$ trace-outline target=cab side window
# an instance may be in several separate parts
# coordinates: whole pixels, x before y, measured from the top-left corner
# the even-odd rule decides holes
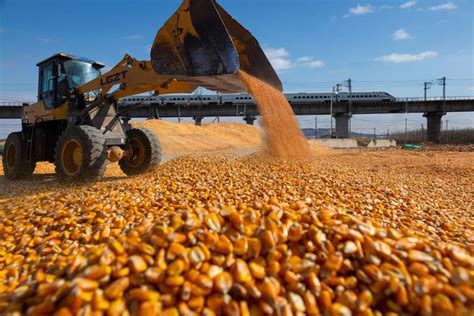
[[[52,109],[54,105],[54,100],[53,69],[53,65],[51,64],[47,64],[49,65],[44,66],[41,72],[41,100],[42,98],[44,104],[47,109]]]

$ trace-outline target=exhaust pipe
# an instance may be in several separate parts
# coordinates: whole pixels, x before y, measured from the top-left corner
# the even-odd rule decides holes
[[[159,31],[156,36],[151,51],[151,63],[157,75],[167,75],[179,81],[186,82],[224,93],[233,93],[242,92],[246,90],[238,75],[240,69],[282,91],[282,86],[281,82],[255,37],[234,19],[220,6],[213,0],[184,0],[180,7]]]

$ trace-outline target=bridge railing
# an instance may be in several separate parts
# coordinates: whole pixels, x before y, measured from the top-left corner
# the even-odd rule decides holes
[[[425,101],[424,97],[408,97],[406,98],[398,98],[397,97],[396,102],[420,102]],[[448,101],[453,100],[473,100],[474,96],[455,96],[451,97],[446,97],[447,102]],[[428,97],[427,99],[426,97],[426,101],[444,101],[443,97]]]

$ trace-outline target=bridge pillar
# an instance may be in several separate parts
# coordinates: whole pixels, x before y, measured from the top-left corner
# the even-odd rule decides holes
[[[203,117],[193,117],[194,121],[195,121],[195,125],[197,126],[201,126],[202,124]]]
[[[247,115],[249,116],[244,117],[244,122],[245,120],[247,124],[250,125],[254,125],[255,119],[256,121],[256,116],[252,115]]]
[[[427,120],[427,141],[432,142],[438,143],[441,141],[441,137],[442,117],[446,114],[443,112],[428,112],[423,115]]]
[[[351,117],[351,115],[347,113],[336,113],[338,114],[334,114],[334,116],[336,123],[336,129],[335,134],[336,138],[349,138],[349,121]]]

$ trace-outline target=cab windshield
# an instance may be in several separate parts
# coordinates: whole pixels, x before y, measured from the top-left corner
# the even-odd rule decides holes
[[[66,79],[68,83],[70,88],[75,88],[100,76],[100,72],[92,66],[92,64],[80,61],[74,60],[64,61],[62,69],[60,79]]]
[[[100,76],[100,72],[98,69],[94,68],[92,64],[86,62],[75,60],[64,61],[61,65],[58,80],[58,92],[60,96],[64,96],[70,91],[75,88],[80,86]],[[98,93],[98,91],[92,91],[85,94],[86,99],[93,99]]]

